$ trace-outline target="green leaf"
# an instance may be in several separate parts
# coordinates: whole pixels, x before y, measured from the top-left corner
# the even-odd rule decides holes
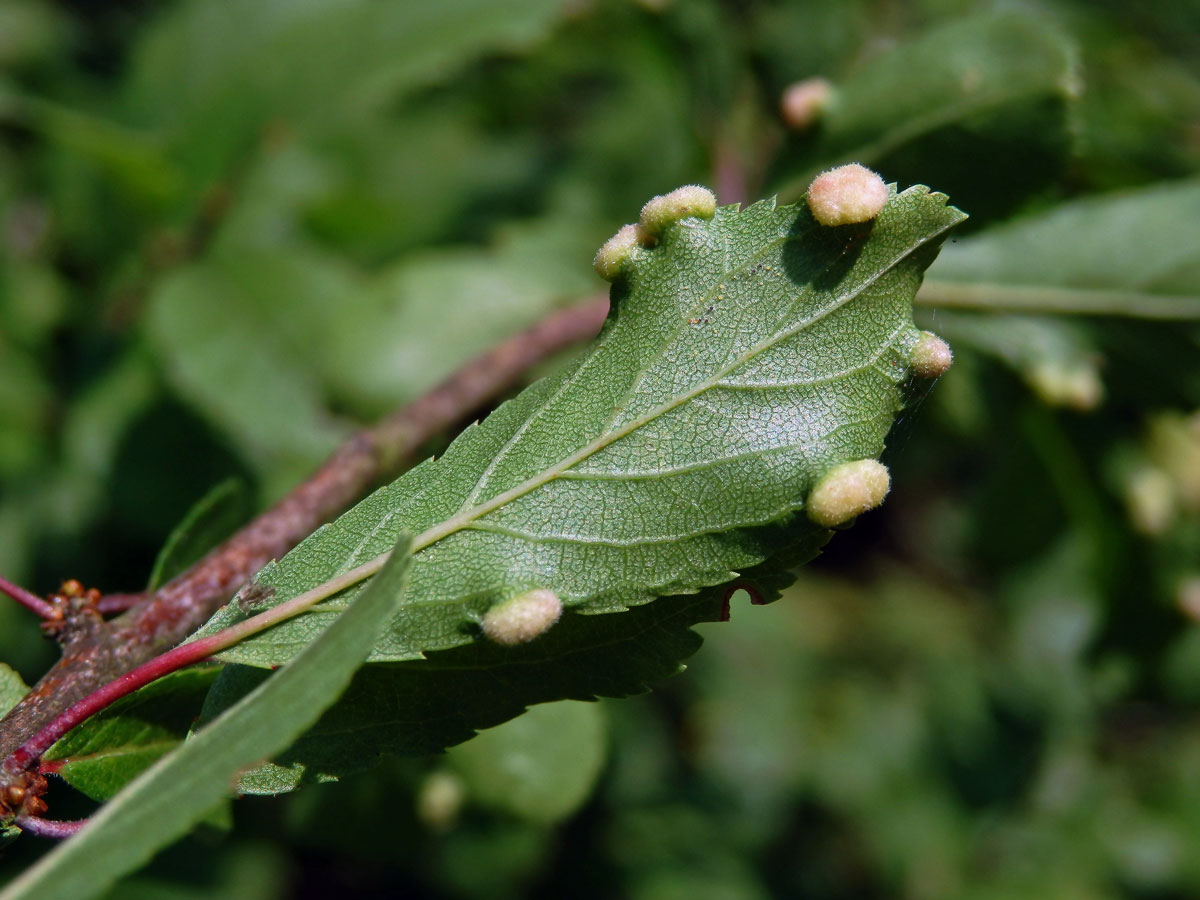
[[[74,787],[96,800],[107,800],[155,761],[183,743],[193,723],[196,711],[218,674],[217,666],[178,672],[151,684],[103,711],[74,729],[47,752],[43,759],[59,764],[54,771]]]
[[[174,752],[156,763],[96,814],[84,830],[39,860],[0,895],[5,900],[52,897],[58,900],[80,900],[101,894],[118,878],[144,864],[156,851],[184,834],[226,796],[236,773],[284,748],[340,696],[402,593],[410,564],[409,536],[403,536],[372,586],[290,663]]]
[[[345,298],[353,283],[343,268],[313,256],[270,257],[229,254],[213,261],[180,268],[162,281],[151,298],[145,323],[151,342],[163,358],[169,379],[180,393],[227,433],[240,449],[262,469],[292,468],[297,480],[332,450],[348,430],[335,424],[325,412],[321,388],[312,371],[311,343],[301,343],[319,312]],[[277,315],[279,298],[287,298],[289,314]]]
[[[1014,13],[986,14],[966,17],[929,31],[869,60],[837,86],[837,97],[822,122],[820,137],[803,172],[778,189],[781,196],[788,199],[801,196],[814,174],[831,164],[854,160],[871,165],[901,147],[939,129],[970,122],[1049,97],[1070,98],[1078,91],[1075,52],[1065,36],[1045,17]],[[1045,135],[1026,135],[1027,142]]]
[[[171,129],[174,144],[205,171],[219,168],[243,149],[267,122],[286,123],[288,128],[337,130],[382,109],[416,87],[444,78],[483,52],[525,45],[543,34],[563,10],[563,0],[462,0],[433,4],[272,0],[194,0],[177,5],[158,19],[157,27],[137,46],[129,86],[129,102],[138,118]]]
[[[0,717],[10,710],[28,693],[29,689],[19,674],[7,665],[0,663]]]
[[[571,816],[587,799],[604,764],[606,732],[603,708],[596,704],[569,701],[535,706],[520,717],[484,732],[450,751],[448,760],[465,782],[472,798],[480,804],[534,822],[552,824]]]
[[[246,518],[248,502],[246,485],[238,479],[228,479],[215,486],[191,508],[172,532],[156,558],[146,590],[153,590],[171,579],[201,558],[232,533]]]
[[[690,626],[723,617],[725,588],[694,595],[666,598],[617,616],[570,616],[536,642],[507,648],[486,641],[432,654],[422,661],[363,666],[344,695],[305,736],[271,762],[244,774],[238,786],[242,793],[273,794],[291,790],[306,782],[328,781],[372,766],[380,755],[425,756],[474,737],[475,730],[494,726],[522,713],[530,705],[565,699],[581,700],[637,695],[682,670],[681,661],[696,652],[702,641]],[[205,702],[201,721],[214,717],[269,676],[264,669],[233,664],[222,672]]]
[[[478,641],[481,617],[496,603],[533,588],[549,588],[574,613],[610,612],[729,581],[738,572],[794,547],[821,543],[826,532],[796,516],[815,481],[838,462],[879,456],[894,417],[904,404],[908,349],[917,338],[910,302],[943,237],[964,215],[920,185],[892,198],[868,228],[823,228],[804,207],[776,207],[773,202],[719,209],[711,222],[688,218],[667,228],[656,247],[636,251],[628,277],[613,288],[613,312],[590,352],[558,375],[538,383],[459,436],[441,459],[428,461],[364,501],[256,576],[282,602],[353,568],[377,566],[400,530],[415,532],[413,577],[399,612],[375,648],[374,661],[401,660]],[[335,601],[230,649],[222,658],[262,667],[290,659],[343,604]],[[206,627],[213,628],[241,617],[232,603]]]
[[[989,230],[949,246],[930,272],[930,286],[939,296],[953,294],[955,284],[994,285],[1002,297],[1004,286],[1050,286],[1102,292],[1120,289],[1155,294],[1190,295],[1193,307],[1200,302],[1200,208],[1200,180],[1190,179],[1116,194],[1082,199]],[[1137,297],[1128,300],[1127,314],[1138,315]]]
[[[31,469],[45,453],[42,431],[45,427],[44,419],[51,394],[50,388],[37,364],[35,353],[28,352],[10,342],[4,333],[0,331],[0,415],[7,426],[0,431],[0,473],[6,475]]]
[[[938,332],[957,346],[968,346],[1000,359],[1020,375],[1049,405],[1064,406],[1084,411],[1094,408],[1103,398],[1103,386],[1099,370],[1100,356],[1091,337],[1077,321],[1047,316],[1026,316],[995,314],[972,314],[941,311],[936,318]]]

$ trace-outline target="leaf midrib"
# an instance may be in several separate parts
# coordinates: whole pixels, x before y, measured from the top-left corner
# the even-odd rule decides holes
[[[738,355],[733,361],[691,389],[631,420],[619,428],[600,435],[569,456],[487,501],[451,517],[417,535],[413,542],[413,554],[461,529],[470,523],[550,482],[572,467],[659,417],[718,385],[719,381],[772,346],[800,332],[829,315],[864,292],[918,249],[948,230],[951,225],[945,224],[929,232],[918,241],[909,245],[887,265],[880,268],[852,291],[810,317],[774,334]],[[793,239],[785,236],[781,242]]]
[[[522,422],[489,463],[466,498],[457,515],[467,512],[469,504],[477,498],[496,468],[540,414],[544,412],[599,358],[599,354],[592,354],[542,403],[539,409],[532,413]],[[721,277],[694,300],[688,312],[693,314],[708,304],[731,278],[748,271],[774,249],[790,241],[800,239],[797,235],[783,234],[768,242],[739,266],[722,272]],[[661,360],[666,351],[681,335],[690,316],[686,314],[680,316],[677,326],[671,331],[647,364],[642,366],[631,380],[629,388],[620,402],[615,405],[617,411],[606,425],[605,429],[612,429],[624,408],[636,393],[637,388],[643,381],[654,362]]]

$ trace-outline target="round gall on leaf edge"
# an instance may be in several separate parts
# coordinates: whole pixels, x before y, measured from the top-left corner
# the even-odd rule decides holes
[[[909,361],[914,373],[919,377],[931,379],[939,377],[949,369],[953,361],[953,353],[946,341],[929,331],[923,331],[909,353]]]
[[[878,174],[860,164],[852,163],[825,172],[815,178],[808,189],[807,200],[810,209],[817,222],[826,226],[834,226],[863,223],[871,220],[878,216],[888,199],[888,187]]]
[[[841,464],[833,467],[822,476],[809,494],[806,505],[807,514],[812,521],[826,528],[841,524],[880,505],[890,489],[890,475],[888,469],[877,460],[868,458]]]

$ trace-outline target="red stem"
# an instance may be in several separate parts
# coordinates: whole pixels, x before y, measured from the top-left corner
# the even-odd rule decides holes
[[[227,634],[222,631],[172,649],[154,658],[101,687],[68,708],[44,726],[12,754],[5,763],[4,769],[11,774],[27,770],[56,742],[70,730],[117,700],[150,683],[181,668],[202,661],[230,644]]]
[[[83,828],[90,820],[53,820],[30,816],[21,816],[16,819],[16,824],[24,830],[39,836],[60,839],[68,838]]]
[[[0,577],[0,592],[4,593],[42,618],[47,621],[59,618],[59,614],[55,607],[31,592]]]
[[[398,469],[424,442],[512,385],[535,363],[596,333],[609,309],[608,296],[599,296],[585,303],[559,311],[465,365],[443,383],[372,428],[355,435],[307,482],[173,581],[148,594],[112,595],[100,598],[92,612],[106,612],[130,602],[127,613],[77,634],[65,644],[63,657],[0,722],[0,756],[8,756],[0,770],[0,779],[29,770],[34,759],[81,721],[134,690],[181,667],[196,662],[253,632],[245,631],[231,638],[232,629],[256,629],[303,611],[302,605],[285,611],[298,597],[261,615],[266,618],[253,617],[222,633],[228,642],[218,647],[206,644],[218,635],[161,652],[206,622],[216,608],[270,559],[280,557],[319,525],[337,515],[377,479]],[[33,595],[16,588],[22,601]]]

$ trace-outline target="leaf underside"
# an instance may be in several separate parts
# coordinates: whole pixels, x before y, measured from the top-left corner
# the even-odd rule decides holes
[[[589,700],[598,697],[622,697],[640,693],[675,674],[702,641],[690,626],[721,617],[723,588],[694,595],[661,599],[618,616],[571,616],[539,640],[512,649],[485,642],[432,654],[426,660],[363,666],[341,698],[299,741],[272,761],[242,774],[237,791],[247,794],[278,794],[306,784],[336,779],[372,766],[380,755],[423,756],[472,738],[476,731],[509,720],[533,704],[564,699]],[[225,668],[205,702],[202,722],[217,715],[270,676],[262,668],[235,665]]]
[[[618,612],[664,595],[684,594],[729,581],[740,571],[797,547],[820,543],[827,533],[798,515],[814,482],[835,463],[880,455],[895,415],[904,406],[908,350],[918,334],[911,317],[911,301],[947,230],[965,217],[940,195],[919,185],[891,198],[875,222],[831,229],[816,224],[805,205],[778,207],[771,201],[719,209],[712,220],[684,219],[668,227],[655,247],[636,250],[625,274],[613,287],[611,316],[590,351],[560,374],[540,381],[461,434],[440,459],[426,461],[316,533],[255,578],[283,602],[387,551],[402,530],[417,534],[411,579],[398,613],[375,647],[371,661],[400,661],[478,641],[480,619],[491,604],[539,586],[555,591],[571,613]],[[265,667],[280,664],[296,653],[341,610],[360,584],[308,613],[225,651],[222,660]],[[230,603],[205,628],[224,627],[243,615]]]

